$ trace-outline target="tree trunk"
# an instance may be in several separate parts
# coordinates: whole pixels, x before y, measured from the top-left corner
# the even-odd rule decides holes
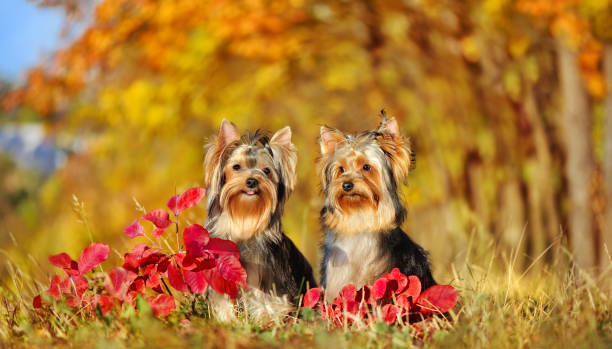
[[[531,238],[533,248],[532,253],[535,259],[547,249],[549,245],[554,244],[548,255],[552,261],[556,260],[559,249],[557,245],[560,237],[560,230],[558,213],[555,205],[554,190],[551,179],[554,175],[552,158],[550,146],[544,125],[536,101],[532,86],[528,85],[525,89],[524,103],[526,115],[533,130],[533,139],[535,150],[535,156],[529,159],[526,164],[530,175],[528,179],[529,213],[532,237]],[[537,266],[541,266],[546,259],[538,261]]]
[[[566,150],[566,157],[565,172],[567,179],[569,199],[569,233],[575,265],[581,269],[589,269],[595,266],[595,257],[592,212],[590,208],[590,192],[591,180],[594,170],[591,124],[587,94],[582,84],[575,53],[560,36],[557,43],[558,53],[558,67],[560,76],[561,92],[563,107],[562,120]]]
[[[612,44],[608,43],[605,47],[604,56],[604,71],[607,88],[607,95],[605,101],[605,119],[604,142],[604,154],[603,167],[605,186],[606,206],[605,221],[602,233],[603,243],[601,244],[602,250],[600,254],[602,270],[612,267],[612,261],[609,259],[612,254]]]
[[[501,186],[501,198],[498,223],[498,233],[504,243],[504,247],[509,253],[510,258],[509,262],[513,270],[520,273],[526,269],[525,261],[527,241],[523,231],[527,229],[525,215],[525,206],[521,191],[521,184],[518,178],[512,177]]]

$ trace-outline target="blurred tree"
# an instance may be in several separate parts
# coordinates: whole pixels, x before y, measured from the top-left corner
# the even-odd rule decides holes
[[[586,268],[594,264],[597,225],[592,225],[591,179],[599,160],[594,154],[590,104],[606,94],[600,67],[602,49],[588,25],[594,21],[583,8],[591,2],[539,0],[398,1],[362,0],[352,2],[296,0],[289,1],[105,0],[96,3],[94,15],[81,37],[54,56],[54,61],[31,69],[25,85],[4,95],[2,103],[8,109],[29,107],[44,115],[50,131],[61,134],[61,142],[76,149],[66,166],[47,182],[38,196],[45,224],[32,229],[28,242],[53,250],[58,245],[81,246],[74,218],[65,212],[74,192],[89,205],[90,219],[98,235],[120,238],[122,227],[138,213],[130,209],[134,195],[148,208],[158,207],[173,192],[201,181],[202,140],[215,131],[222,116],[232,119],[243,129],[293,127],[300,158],[299,185],[285,214],[286,229],[313,263],[316,259],[319,231],[316,215],[321,205],[316,176],[312,176],[319,125],[328,124],[351,132],[375,127],[377,110],[384,107],[400,120],[403,131],[412,137],[418,164],[403,192],[410,209],[406,228],[429,249],[440,274],[468,248],[472,230],[481,244],[493,240],[504,259],[519,271],[557,260],[558,241],[567,224],[578,264]],[[187,219],[202,221],[203,209]],[[53,5],[74,4],[70,1],[52,1]],[[62,232],[51,238],[47,231]]]
[[[612,2],[608,0],[607,1],[593,2],[589,8],[588,13],[594,24],[594,35],[604,43],[603,57],[603,67],[606,85],[606,95],[604,105],[605,121],[603,134],[603,169],[606,204],[606,209],[603,226],[604,228],[602,233],[603,239],[600,252],[602,267],[608,269],[612,267],[612,259],[610,250],[612,249]]]

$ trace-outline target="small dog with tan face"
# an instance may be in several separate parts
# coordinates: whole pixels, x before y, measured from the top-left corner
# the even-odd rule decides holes
[[[270,137],[261,131],[241,136],[234,124],[224,119],[221,124],[219,132],[209,143],[204,162],[205,182],[208,191],[206,228],[210,231],[212,236],[231,240],[239,246],[241,254],[240,261],[247,272],[247,284],[251,287],[238,299],[238,305],[246,311],[248,315],[257,320],[274,319],[289,311],[307,289],[316,286],[311,266],[303,255],[283,232],[281,220],[285,203],[295,186],[297,157],[295,146],[291,142],[291,128],[285,127]],[[228,321],[234,318],[236,305],[225,297],[212,292],[209,296],[212,313],[220,320]]]
[[[326,201],[319,217],[325,233],[321,271],[321,281],[327,299],[333,299],[345,284],[353,283],[357,288],[371,283],[397,266],[403,274],[419,276],[424,290],[436,283],[432,276],[426,250],[410,239],[401,228],[406,212],[399,195],[399,185],[405,181],[413,162],[413,155],[408,141],[400,134],[397,122],[394,118],[388,118],[382,110],[382,121],[376,129],[356,134],[347,134],[326,126],[321,127],[320,140],[321,156],[317,163],[317,169]]]

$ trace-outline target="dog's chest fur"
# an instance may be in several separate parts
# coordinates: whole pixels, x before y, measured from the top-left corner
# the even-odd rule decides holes
[[[389,261],[380,250],[380,239],[378,234],[370,234],[364,233],[351,236],[339,236],[328,232],[325,243],[326,257],[324,260],[325,278],[325,295],[328,301],[333,299],[346,284],[353,283],[358,289],[366,284],[370,284],[376,280],[379,276],[385,272],[388,267]]]

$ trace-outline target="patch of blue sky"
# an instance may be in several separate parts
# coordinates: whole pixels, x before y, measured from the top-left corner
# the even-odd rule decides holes
[[[18,82],[22,80],[28,68],[50,58],[53,52],[63,42],[60,36],[65,19],[64,11],[60,8],[44,8],[38,7],[33,3],[26,0],[0,0],[0,79]]]

